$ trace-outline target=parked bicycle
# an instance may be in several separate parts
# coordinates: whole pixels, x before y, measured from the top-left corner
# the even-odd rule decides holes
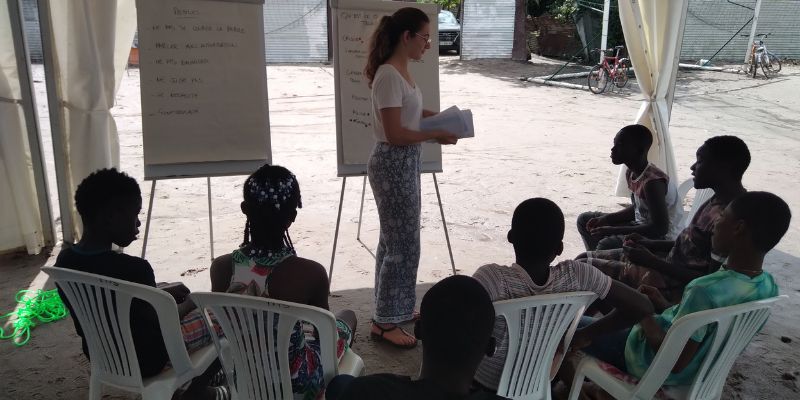
[[[754,41],[751,45],[750,57],[748,62],[743,65],[743,71],[754,78],[756,77],[759,66],[766,78],[770,78],[780,71],[782,67],[778,56],[768,50],[763,40],[773,33],[769,33],[755,35],[761,39],[759,39]]]
[[[588,85],[591,92],[597,94],[601,93],[605,91],[610,80],[617,88],[623,88],[627,86],[629,80],[628,75],[630,67],[629,59],[620,57],[620,51],[624,49],[624,46],[617,46],[612,49],[594,49],[593,52],[602,53],[603,56],[601,62],[594,66],[590,71],[588,77]]]

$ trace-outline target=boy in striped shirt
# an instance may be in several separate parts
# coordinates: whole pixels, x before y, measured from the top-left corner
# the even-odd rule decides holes
[[[565,229],[564,215],[558,206],[550,200],[542,198],[532,198],[521,203],[514,211],[511,229],[508,233],[508,239],[514,248],[517,261],[509,266],[490,264],[480,267],[473,276],[483,285],[493,302],[536,295],[580,291],[594,292],[611,306],[621,308],[634,322],[652,313],[653,309],[646,297],[635,290],[619,282],[615,281],[592,266],[578,261],[570,260],[551,265],[554,259],[563,252],[563,237]],[[508,350],[508,339],[506,323],[502,318],[496,318],[493,336],[497,342],[497,348],[493,356],[484,357],[475,376],[476,383],[485,389],[496,392]]]

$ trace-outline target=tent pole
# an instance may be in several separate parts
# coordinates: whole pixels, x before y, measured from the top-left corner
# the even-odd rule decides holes
[[[64,133],[62,108],[59,99],[56,78],[55,51],[53,44],[52,21],[49,4],[50,0],[37,0],[45,75],[54,158],[63,240],[64,244],[69,245],[75,243],[75,228],[70,201],[72,194],[72,189],[68,177],[69,166],[64,151],[66,147]]]
[[[25,119],[34,180],[40,216],[38,223],[41,227],[43,234],[45,246],[54,246],[56,237],[50,200],[50,196],[45,164],[42,151],[42,143],[38,120],[37,107],[34,93],[30,68],[30,58],[24,28],[24,20],[21,11],[22,7],[20,0],[8,0],[14,46],[15,50],[23,110]]]
[[[752,49],[752,45],[755,38],[758,21],[762,0],[757,0],[755,6],[754,10],[754,14],[752,20],[751,30],[748,43],[747,44],[747,49],[744,61],[744,63],[749,63]]]

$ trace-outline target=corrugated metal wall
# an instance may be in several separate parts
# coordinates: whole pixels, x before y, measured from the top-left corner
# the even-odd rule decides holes
[[[689,0],[684,37],[680,58],[687,60],[709,59],[715,53],[734,35],[733,40],[721,50],[714,60],[739,62],[743,60],[747,50],[751,26],[748,22],[753,15],[756,0]],[[800,0],[762,0],[757,29],[757,33],[774,33],[765,41],[769,50],[783,57],[800,60]],[[735,33],[745,24],[745,28],[738,34]]]
[[[42,62],[42,48],[40,35],[38,14],[37,9],[36,0],[23,0],[23,14],[25,26],[26,37],[30,55],[32,62]]]
[[[463,5],[462,36],[461,59],[500,58],[511,58],[513,45],[515,10],[515,0],[465,0]]]
[[[264,7],[265,43],[268,62],[318,62],[327,61],[327,13],[325,0],[266,0]],[[36,0],[23,0],[23,10],[25,21],[25,28],[32,61],[41,63],[42,53]]]
[[[327,0],[266,0],[264,7],[264,20],[266,59],[267,63],[310,62],[322,62],[328,60],[327,22]]]

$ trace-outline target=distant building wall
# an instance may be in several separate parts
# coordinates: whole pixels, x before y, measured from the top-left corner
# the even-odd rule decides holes
[[[326,0],[266,0],[264,8],[264,14],[266,57],[269,62],[318,62],[327,61],[327,17]],[[23,12],[25,23],[25,30],[32,62],[42,62],[42,49],[36,0],[23,0]]]
[[[461,45],[461,58],[467,60],[489,58],[510,59],[512,54],[514,36],[515,16],[515,0],[465,0],[463,6]]]
[[[753,16],[756,0],[689,0],[684,36],[680,58],[687,60],[708,59],[722,48],[714,58],[716,60],[743,61],[748,47],[748,38],[752,25],[748,22]],[[770,50],[782,57],[800,60],[800,0],[762,0],[756,33],[772,33],[765,42]],[[743,25],[747,25],[738,34],[736,33]],[[733,37],[729,44],[724,44]]]
[[[25,27],[25,32],[31,60],[38,63],[42,61],[42,47],[39,26],[38,11],[36,0],[23,0],[23,15]]]

